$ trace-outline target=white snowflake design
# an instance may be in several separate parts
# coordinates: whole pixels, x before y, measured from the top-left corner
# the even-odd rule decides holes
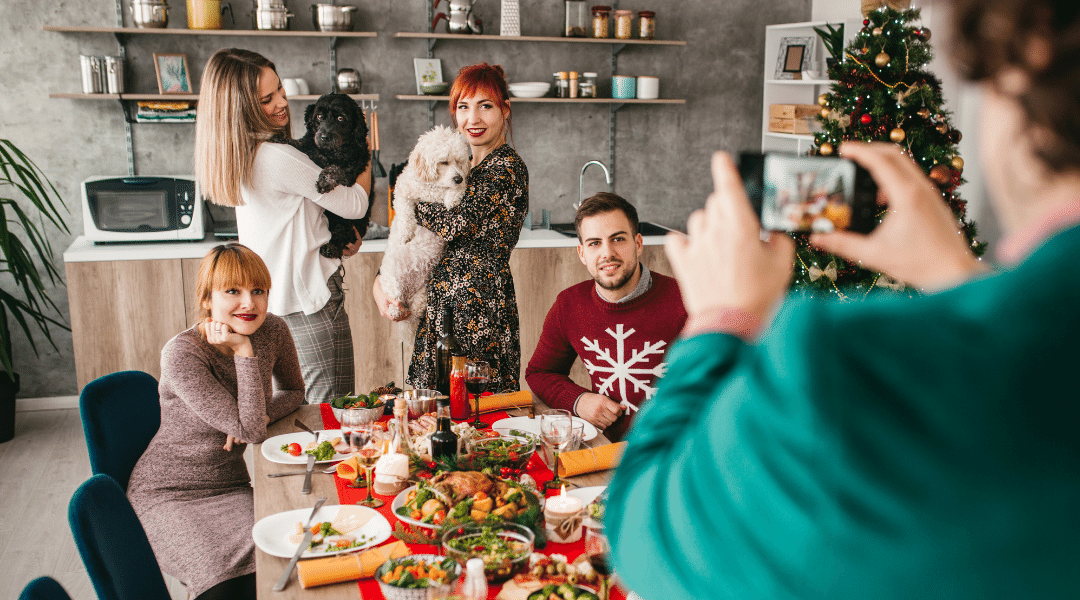
[[[590,340],[585,337],[581,338],[585,349],[595,353],[598,360],[607,364],[594,364],[589,360],[582,358],[590,376],[596,373],[601,373],[600,385],[596,393],[610,396],[618,383],[618,396],[624,399],[620,402],[624,407],[637,409],[626,400],[628,383],[632,384],[634,392],[644,390],[646,399],[650,399],[656,393],[656,388],[648,384],[664,375],[667,366],[665,362],[661,362],[650,368],[634,367],[649,359],[649,355],[664,354],[665,341],[651,342],[645,341],[642,350],[633,350],[628,358],[625,357],[625,340],[634,333],[634,328],[624,332],[624,324],[618,324],[614,332],[609,328],[604,331],[616,340],[616,355],[613,359],[609,350],[601,347],[598,340]]]

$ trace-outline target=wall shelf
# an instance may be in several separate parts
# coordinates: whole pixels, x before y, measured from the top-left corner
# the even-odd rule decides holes
[[[49,99],[103,100],[138,101],[199,101],[199,94],[140,94],[134,93],[112,94],[56,93],[49,93]],[[349,94],[352,99],[359,101],[378,101],[380,98],[379,94]],[[289,97],[288,101],[316,101],[320,95],[298,95]]]
[[[47,31],[66,33],[110,33],[118,35],[159,35],[240,36],[263,37],[302,37],[325,38],[370,38],[377,37],[378,32],[350,32],[290,31],[247,30],[237,29],[208,30],[177,28],[102,27],[74,26],[56,26],[46,25],[42,28]]]
[[[493,41],[521,42],[564,43],[624,45],[680,46],[685,46],[688,42],[681,40],[650,40],[606,38],[571,37],[523,36],[482,35],[464,34],[409,32],[397,32],[392,35],[396,38],[415,38],[435,40]]]
[[[511,97],[511,103],[573,103],[596,104],[686,104],[686,99],[654,99],[650,100],[642,99],[594,98],[554,98],[550,97],[530,98]],[[395,99],[408,101],[449,102],[449,96],[409,95],[396,95]]]

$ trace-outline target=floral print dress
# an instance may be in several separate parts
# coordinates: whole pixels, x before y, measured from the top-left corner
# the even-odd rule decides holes
[[[434,388],[436,345],[439,336],[443,306],[453,306],[454,333],[467,357],[488,361],[492,370],[491,391],[518,390],[521,358],[518,308],[509,261],[511,253],[517,243],[528,207],[528,173],[525,163],[509,145],[503,144],[470,171],[467,188],[461,203],[451,210],[434,203],[418,203],[416,210],[418,222],[448,242],[442,259],[434,269],[429,286],[427,311],[420,317],[407,382],[417,388]]]

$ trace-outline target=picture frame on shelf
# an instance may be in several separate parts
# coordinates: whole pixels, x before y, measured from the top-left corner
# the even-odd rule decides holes
[[[813,64],[813,57],[815,42],[813,37],[782,37],[780,43],[774,78],[778,80],[797,80],[802,79],[802,71],[810,69]]]
[[[159,94],[193,94],[186,54],[153,53],[153,57]]]
[[[441,64],[441,60],[436,58],[414,58],[414,64],[417,96],[425,94],[422,87],[423,83],[439,83],[443,82],[443,78]]]

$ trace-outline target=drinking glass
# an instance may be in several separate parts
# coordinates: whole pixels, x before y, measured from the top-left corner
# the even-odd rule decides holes
[[[603,524],[589,520],[586,527],[585,544],[585,553],[591,565],[600,576],[599,600],[608,600],[609,584],[608,580],[611,570],[609,563],[610,545]]]
[[[491,377],[489,363],[482,361],[473,361],[471,360],[466,363],[466,377],[465,382],[467,390],[473,394],[475,406],[474,419],[471,424],[474,429],[484,429],[490,427],[490,424],[480,421],[479,397],[487,388],[490,382]]]
[[[544,489],[558,488],[563,484],[558,474],[558,458],[560,451],[564,450],[572,440],[573,430],[573,421],[568,410],[548,410],[540,416],[540,422],[541,440],[552,453],[552,461],[550,465],[554,474],[554,478],[545,484]]]
[[[357,451],[355,455],[365,472],[365,480],[367,484],[367,495],[365,499],[356,503],[363,506],[374,508],[382,507],[385,502],[372,496],[373,481],[372,476],[372,469],[383,453],[383,445],[385,437],[381,429],[376,427],[372,421],[360,426],[360,430],[367,440],[366,444]]]

